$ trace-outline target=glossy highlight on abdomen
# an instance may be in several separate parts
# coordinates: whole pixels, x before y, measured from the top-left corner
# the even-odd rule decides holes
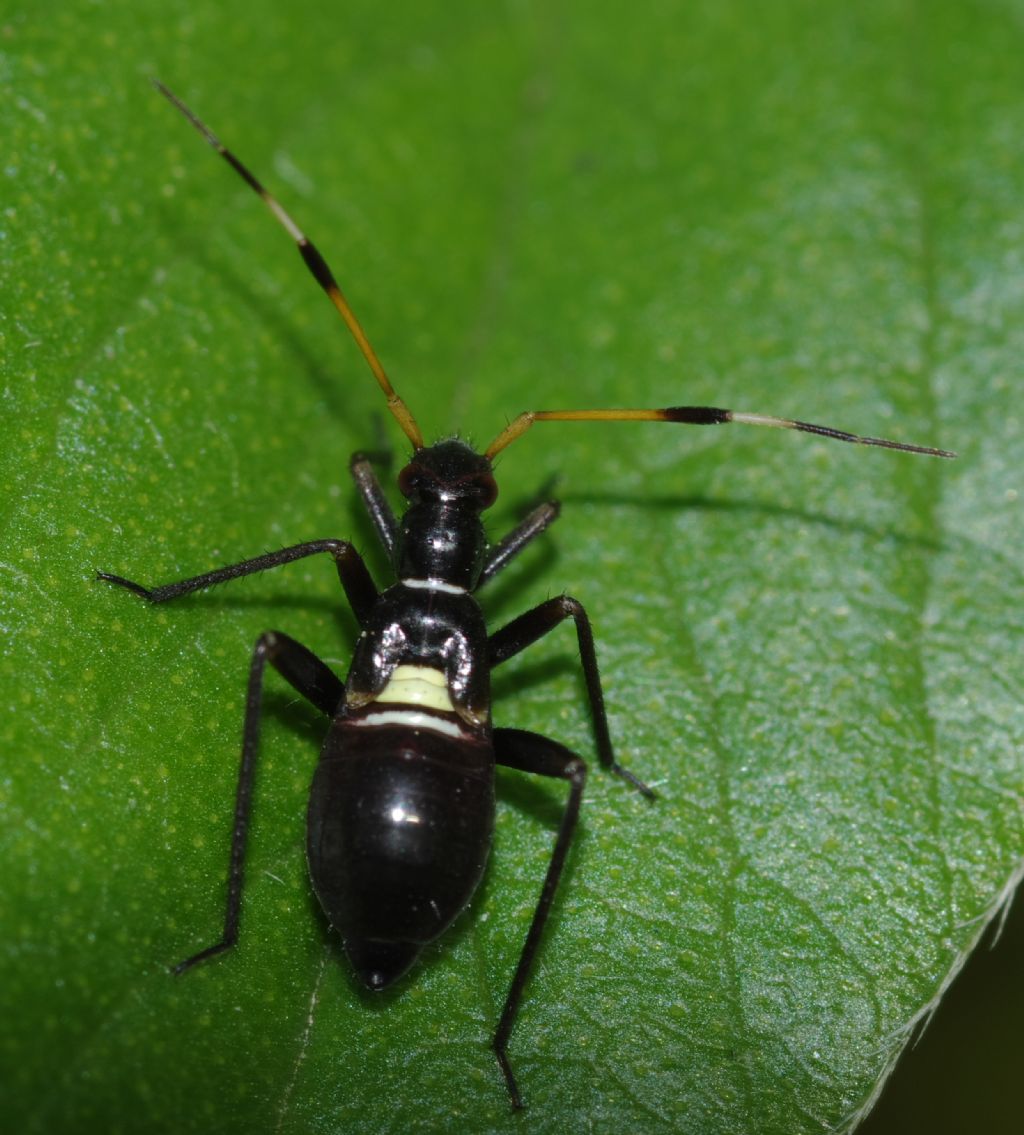
[[[421,948],[444,932],[469,901],[483,873],[491,841],[494,812],[493,758],[486,743],[393,725],[367,727],[341,720],[332,727],[314,777],[308,814],[307,854],[312,883],[329,922],[340,932],[355,969],[370,988],[381,988],[397,979],[414,962]]]

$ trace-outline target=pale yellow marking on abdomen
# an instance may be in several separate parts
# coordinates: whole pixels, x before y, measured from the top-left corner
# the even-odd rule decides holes
[[[395,703],[421,706],[426,709],[442,712],[456,712],[449,693],[447,678],[443,671],[432,667],[405,664],[396,667],[385,687],[377,697],[375,703]]]

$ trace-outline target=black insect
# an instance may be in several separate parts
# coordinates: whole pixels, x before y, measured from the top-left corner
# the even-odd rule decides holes
[[[173,967],[179,974],[237,943],[247,834],[259,736],[264,672],[268,663],[331,721],[312,784],[308,808],[307,853],[313,887],[360,980],[372,991],[391,986],[464,909],[481,879],[493,837],[495,764],[569,782],[569,795],[541,892],[492,1043],[514,1108],[523,1104],[507,1055],[508,1040],[576,827],[586,775],[585,761],[560,743],[536,733],[491,724],[490,673],[565,621],[574,621],[600,763],[650,798],[653,791],[614,759],[590,621],[580,602],[568,596],[549,599],[490,634],[474,594],[559,516],[558,502],[543,503],[495,545],[489,545],[480,516],[498,496],[492,459],[537,421],[659,421],[704,425],[738,422],[805,431],[841,441],[949,458],[947,451],[856,435],[799,421],[706,407],[532,411],[517,416],[481,454],[458,438],[425,445],[417,422],[396,392],[321,254],[256,178],[173,93],[157,82],[156,86],[270,207],[354,336],[413,452],[397,483],[407,502],[402,518],[395,518],[367,455],[354,455],[351,473],[398,580],[380,592],[355,547],[340,538],[310,541],[153,589],[106,572],[98,575],[156,604],[320,553],[330,554],[361,631],[345,683],[300,642],[274,630],[260,635],[251,659],[230,858],[225,919],[221,939]]]

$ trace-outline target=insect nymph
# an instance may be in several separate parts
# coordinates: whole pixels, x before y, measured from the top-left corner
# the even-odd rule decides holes
[[[395,574],[395,582],[380,591],[353,545],[342,539],[315,539],[151,590],[119,575],[99,575],[155,604],[317,554],[331,555],[360,632],[345,682],[302,644],[279,631],[260,634],[251,658],[222,937],[174,967],[178,974],[234,945],[238,939],[245,851],[259,736],[264,673],[268,664],[331,721],[313,780],[308,808],[307,853],[312,885],[360,980],[373,991],[389,987],[411,967],[425,946],[440,936],[467,905],[483,873],[493,837],[495,765],[568,781],[570,792],[542,888],[492,1043],[514,1108],[522,1101],[507,1055],[508,1041],[576,827],[586,775],[585,761],[554,739],[525,730],[492,726],[490,672],[569,619],[573,619],[600,763],[650,798],[652,791],[614,759],[591,626],[582,604],[567,595],[547,600],[490,633],[475,594],[559,516],[558,502],[540,504],[496,544],[488,544],[481,517],[497,497],[492,459],[537,421],[659,421],[704,425],[738,422],[799,430],[849,442],[950,458],[946,451],[855,435],[803,422],[705,407],[532,411],[517,416],[481,453],[457,438],[426,445],[414,417],[391,383],[322,256],[260,182],[174,94],[155,85],[269,206],[356,340],[413,452],[397,480],[406,511],[396,519],[367,455],[355,455],[350,472]]]

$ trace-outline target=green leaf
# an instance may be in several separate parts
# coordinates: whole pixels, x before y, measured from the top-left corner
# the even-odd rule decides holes
[[[562,589],[586,603],[597,631],[612,725],[623,760],[661,793],[653,807],[594,768],[576,846],[510,1046],[533,1130],[807,1132],[852,1126],[1017,879],[1023,853],[1018,374],[1023,343],[1020,30],[1006,9],[958,4],[827,3],[642,5],[290,4],[210,5],[53,5],[0,26],[5,146],[0,253],[3,257],[3,711],[1,1052],[6,1114],[18,1131],[499,1131],[517,1128],[488,1046],[537,895],[565,790],[502,772],[493,863],[472,907],[408,980],[379,998],[358,992],[311,896],[303,867],[303,807],[323,722],[270,678],[239,949],[176,981],[165,969],[219,933],[245,677],[256,635],[279,626],[344,671],[355,633],[329,563],[310,561],[154,610],[93,580],[97,568],[158,584],[307,538],[346,535],[373,549],[346,472],[350,452],[379,443],[385,406],[354,346],[261,204],[146,83],[155,73],[185,98],[280,196],[329,258],[390,373],[429,437],[460,429],[484,443],[525,407],[706,404],[798,417],[961,451],[955,464],[746,428],[541,424],[502,455],[496,534],[557,474],[563,520],[482,597],[495,625]],[[569,628],[496,674],[496,722],[540,730],[594,756]]]

